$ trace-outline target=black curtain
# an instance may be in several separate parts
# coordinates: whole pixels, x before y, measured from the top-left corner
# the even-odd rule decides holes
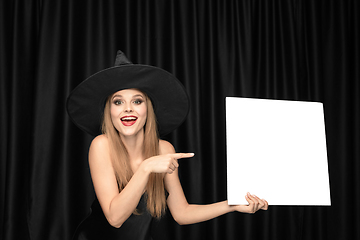
[[[359,0],[283,0],[115,0],[111,1],[51,0],[1,0],[0,5],[0,145],[0,239],[9,240],[20,239],[43,240],[70,239],[80,221],[87,215],[94,196],[87,160],[87,153],[91,138],[73,125],[66,114],[65,99],[74,87],[91,74],[113,65],[116,50],[122,49],[133,62],[154,65],[172,72],[185,86],[191,99],[191,110],[186,122],[166,139],[172,142],[178,152],[196,152],[195,158],[180,161],[180,178],[189,203],[205,204],[226,199],[226,166],[224,97],[229,96],[315,101],[324,102],[332,203],[332,207],[271,206],[267,212],[261,211],[253,215],[233,213],[202,223],[186,226],[178,226],[169,213],[160,221],[153,224],[154,239],[284,239],[288,240],[311,239],[360,239],[360,147],[359,115],[360,111],[360,77]]]

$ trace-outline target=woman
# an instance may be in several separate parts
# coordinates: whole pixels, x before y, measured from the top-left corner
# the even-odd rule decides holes
[[[177,128],[184,120],[188,112],[189,106],[188,98],[185,90],[181,83],[171,74],[161,69],[152,66],[132,64],[120,50],[116,57],[115,67],[103,70],[90,77],[78,86],[69,96],[67,104],[68,112],[75,124],[83,130],[95,136],[91,144],[89,152],[89,162],[93,184],[97,198],[92,205],[92,213],[79,227],[73,239],[151,239],[150,232],[150,226],[153,218],[160,218],[164,213],[167,206],[176,222],[180,224],[190,224],[208,220],[229,212],[237,211],[247,213],[253,213],[260,209],[266,210],[269,206],[266,201],[250,194],[245,196],[250,205],[229,206],[226,201],[216,203],[208,205],[198,205],[188,204],[183,192],[178,176],[179,159],[192,157],[194,153],[176,153],[173,146],[169,142],[159,139],[158,135],[162,136]],[[102,119],[102,134],[99,133],[100,119]]]

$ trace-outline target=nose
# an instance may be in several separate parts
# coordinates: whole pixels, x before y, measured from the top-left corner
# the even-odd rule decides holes
[[[133,111],[132,107],[130,103],[127,103],[125,107],[125,110],[123,111],[128,112],[133,112]]]

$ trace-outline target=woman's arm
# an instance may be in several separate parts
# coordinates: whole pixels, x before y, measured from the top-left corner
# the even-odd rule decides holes
[[[178,176],[177,169],[173,174],[169,175],[168,173],[165,177],[165,184],[166,188],[169,193],[168,197],[167,202],[168,207],[175,221],[180,225],[191,224],[209,220],[229,212],[234,211],[227,203],[226,201],[206,205],[202,205],[188,204],[183,192]]]
[[[137,206],[140,199],[145,190],[149,177],[150,173],[172,173],[178,166],[176,159],[184,157],[191,157],[193,154],[184,154],[180,153],[159,155],[145,160],[141,163],[125,188],[119,193],[116,179],[110,157],[107,137],[104,135],[100,135],[92,141],[89,152],[89,162],[92,180],[96,194],[105,216],[110,224],[115,227],[120,227],[130,216],[134,211]]]
[[[145,189],[150,174],[143,168],[139,167],[125,188],[119,193],[117,182],[112,165],[110,157],[107,137],[104,135],[100,135],[92,141],[89,152],[89,164],[93,183],[96,194],[105,216],[110,224],[115,227],[120,227],[134,211]]]
[[[165,186],[169,194],[167,201],[168,206],[175,221],[179,223],[180,225],[196,223],[212,219],[219,216],[230,212],[237,211],[247,213],[254,213],[260,209],[267,210],[269,204],[264,200],[260,199],[257,197],[248,193],[245,197],[249,204],[250,205],[243,205],[229,206],[226,200],[221,202],[206,205],[202,205],[188,204],[186,199],[178,177],[178,170],[176,169],[173,174],[166,174],[165,179]],[[162,151],[170,153],[175,151],[171,144],[166,142],[167,143],[162,144]]]

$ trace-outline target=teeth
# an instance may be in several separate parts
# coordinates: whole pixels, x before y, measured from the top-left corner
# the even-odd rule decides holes
[[[132,117],[125,117],[120,120],[125,121],[133,121],[137,119],[138,118]]]

